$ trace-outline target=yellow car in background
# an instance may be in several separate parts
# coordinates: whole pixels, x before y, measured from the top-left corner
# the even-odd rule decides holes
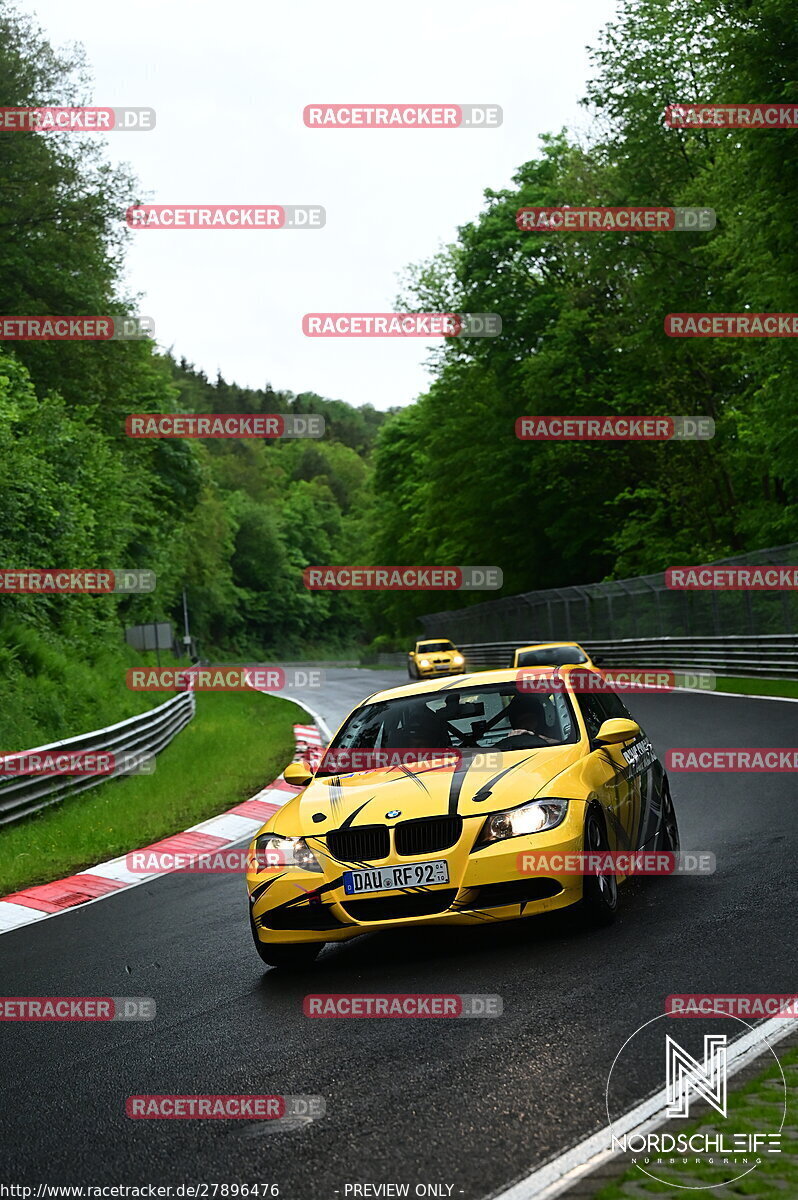
[[[581,645],[575,642],[550,642],[516,648],[513,667],[554,667],[570,665],[584,666],[588,671],[598,669]]]
[[[648,737],[614,692],[586,690],[580,666],[541,673],[532,692],[519,690],[517,670],[503,670],[408,684],[368,696],[346,719],[319,763],[297,762],[285,768],[284,780],[303,790],[278,809],[250,843],[247,879],[251,930],[259,957],[269,965],[292,967],[310,963],[325,943],[343,941],[371,931],[438,925],[487,925],[575,906],[590,925],[612,921],[627,867],[607,865],[601,851],[679,850],[678,826],[665,772]],[[588,874],[574,874],[561,857],[586,851],[599,853]]]
[[[465,658],[449,640],[439,638],[416,641],[414,649],[408,653],[408,674],[411,679],[422,679],[432,677],[463,674],[465,666]]]

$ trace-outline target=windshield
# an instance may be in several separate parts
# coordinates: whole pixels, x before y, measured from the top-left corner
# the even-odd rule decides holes
[[[574,664],[582,664],[588,661],[587,657],[577,646],[558,646],[542,649],[519,651],[516,666],[558,666]]]
[[[416,649],[417,653],[431,653],[443,651],[450,651],[454,650],[453,644],[449,641],[442,640],[437,641],[417,643]]]
[[[569,698],[560,691],[527,693],[519,692],[516,682],[512,680],[504,683],[453,689],[366,704],[354,712],[331,744],[330,749],[429,749],[476,748],[509,751],[558,746],[578,741],[577,725]],[[325,770],[323,762],[319,774],[337,773]]]

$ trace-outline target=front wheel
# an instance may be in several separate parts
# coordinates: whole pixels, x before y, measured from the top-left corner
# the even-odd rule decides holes
[[[408,664],[408,675],[411,680],[415,680],[419,679],[419,675],[417,665],[411,661]]]
[[[319,944],[308,943],[293,945],[258,945],[258,952],[263,962],[272,967],[280,967],[290,970],[299,970],[310,966],[317,956],[321,948]]]
[[[607,926],[614,921],[618,907],[618,887],[617,878],[614,873],[598,872],[584,876],[583,897],[579,904],[580,914],[585,924],[592,927]],[[607,852],[609,848],[604,821],[596,810],[592,809],[587,813],[584,835],[584,849],[586,853],[599,852]]]
[[[658,839],[657,849],[663,851],[680,852],[680,838],[677,819],[667,778],[663,781],[662,800],[662,809]]]

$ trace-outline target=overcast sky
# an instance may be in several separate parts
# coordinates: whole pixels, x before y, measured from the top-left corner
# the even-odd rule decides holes
[[[483,189],[507,187],[517,166],[537,153],[539,133],[586,123],[578,103],[591,70],[586,50],[615,11],[615,0],[459,0],[455,3],[306,0],[277,4],[256,0],[146,0],[109,5],[107,0],[21,0],[20,7],[35,13],[53,43],[83,42],[96,81],[95,104],[154,107],[158,117],[154,132],[108,134],[108,156],[131,164],[141,183],[142,200],[166,204],[321,204],[327,212],[324,230],[143,230],[132,233],[128,261],[128,287],[143,296],[139,311],[155,319],[157,341],[215,376],[217,369],[238,384],[306,391],[383,408],[408,403],[427,386],[426,343],[416,339],[309,339],[301,331],[303,313],[326,311],[390,312],[404,267],[427,258],[456,237],[456,228],[480,213]],[[301,113],[309,103],[490,103],[502,105],[505,120],[499,130],[305,129]]]

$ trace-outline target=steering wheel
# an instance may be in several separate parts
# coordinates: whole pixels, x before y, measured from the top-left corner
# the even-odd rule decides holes
[[[493,745],[492,749],[502,750],[503,749],[516,749],[521,750],[537,748],[545,748],[551,744],[532,731],[525,731],[514,734],[509,734]],[[529,738],[534,738],[536,744],[531,746],[529,745],[514,745],[508,746],[504,744],[508,742],[516,743],[522,740],[526,741]]]
[[[466,734],[456,730],[459,742],[456,748],[479,748],[479,742],[477,739],[477,735],[473,732]]]

